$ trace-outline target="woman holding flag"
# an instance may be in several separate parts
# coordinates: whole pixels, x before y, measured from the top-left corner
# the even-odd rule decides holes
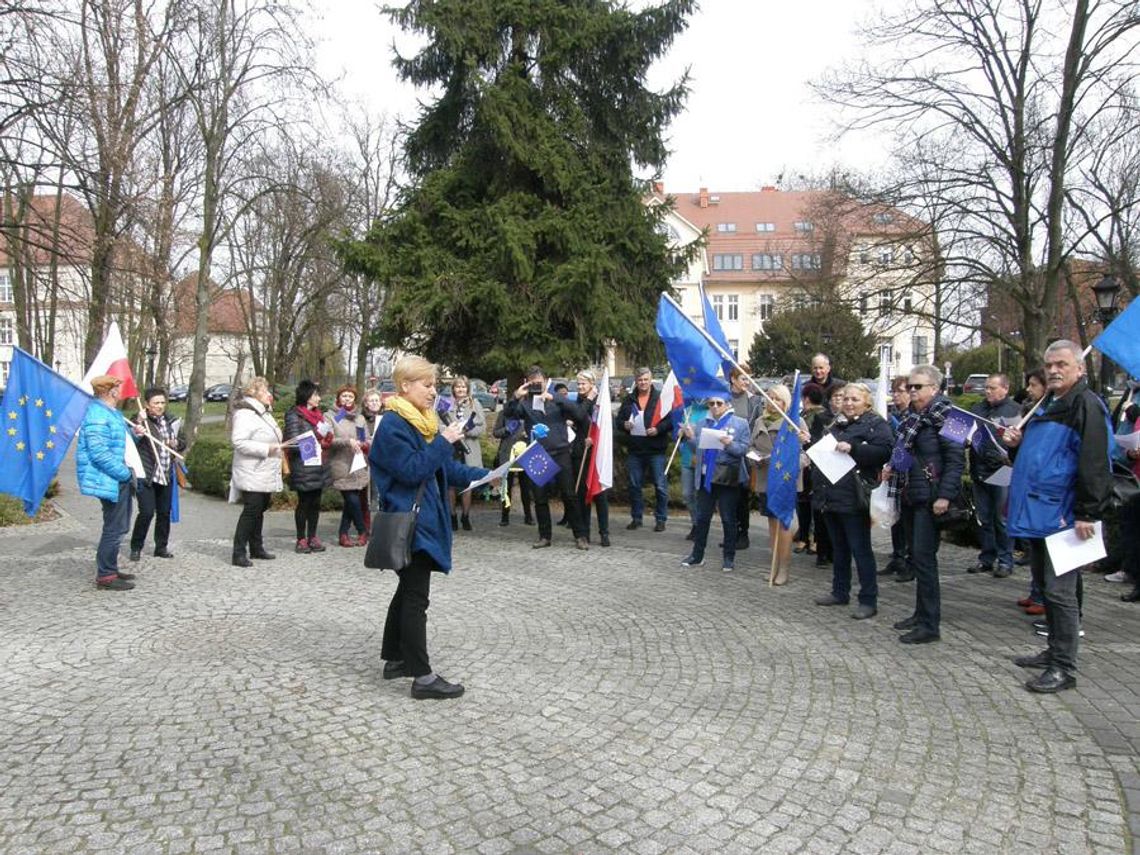
[[[594,418],[598,402],[598,391],[595,372],[587,369],[577,373],[578,404],[585,424],[589,429],[576,435],[571,448],[572,467],[577,476],[577,494],[580,516],[588,541],[590,536],[590,505],[592,501],[597,516],[600,542],[601,547],[610,547],[608,491],[603,489],[590,499],[588,495],[589,479],[585,470],[596,451],[592,434],[601,426],[596,425]]]

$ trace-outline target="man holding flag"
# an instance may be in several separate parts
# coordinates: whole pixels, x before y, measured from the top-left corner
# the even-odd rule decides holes
[[[668,487],[665,466],[673,424],[671,419],[661,419],[659,405],[660,395],[653,385],[652,373],[648,367],[637,368],[634,390],[625,400],[620,408],[617,421],[626,435],[628,447],[627,468],[631,510],[631,521],[626,529],[633,530],[641,527],[644,508],[643,488],[647,471],[652,476],[655,494],[655,532],[664,532],[667,519]]]

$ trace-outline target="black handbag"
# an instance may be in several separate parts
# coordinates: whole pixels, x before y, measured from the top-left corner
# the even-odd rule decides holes
[[[364,559],[364,567],[371,569],[390,569],[399,571],[410,565],[412,557],[412,547],[420,505],[427,481],[425,480],[418,488],[411,510],[406,511],[380,511],[372,515],[371,533]]]
[[[1140,495],[1140,481],[1128,466],[1114,460],[1112,464],[1112,501],[1114,506],[1120,508]]]
[[[741,485],[740,470],[739,462],[731,462],[729,463],[716,463],[713,470],[712,484],[723,486],[737,486]]]
[[[874,487],[863,478],[857,468],[853,473],[855,506],[858,511],[869,511],[870,507],[870,497]]]

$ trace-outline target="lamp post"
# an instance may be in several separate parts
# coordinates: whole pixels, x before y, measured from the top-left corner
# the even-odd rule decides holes
[[[1111,274],[1105,274],[1099,282],[1091,288],[1096,302],[1098,321],[1106,328],[1117,314],[1117,300],[1121,286],[1117,280]],[[1107,398],[1110,388],[1111,359],[1101,353],[1101,386],[1102,394]]]
[[[147,386],[153,386],[155,382],[155,372],[154,363],[158,352],[153,343],[145,351],[148,358],[147,369]]]

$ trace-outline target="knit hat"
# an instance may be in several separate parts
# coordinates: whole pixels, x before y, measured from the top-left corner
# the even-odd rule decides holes
[[[112,389],[122,384],[122,379],[118,377],[110,375],[98,375],[90,380],[93,391],[96,396],[102,396]]]

